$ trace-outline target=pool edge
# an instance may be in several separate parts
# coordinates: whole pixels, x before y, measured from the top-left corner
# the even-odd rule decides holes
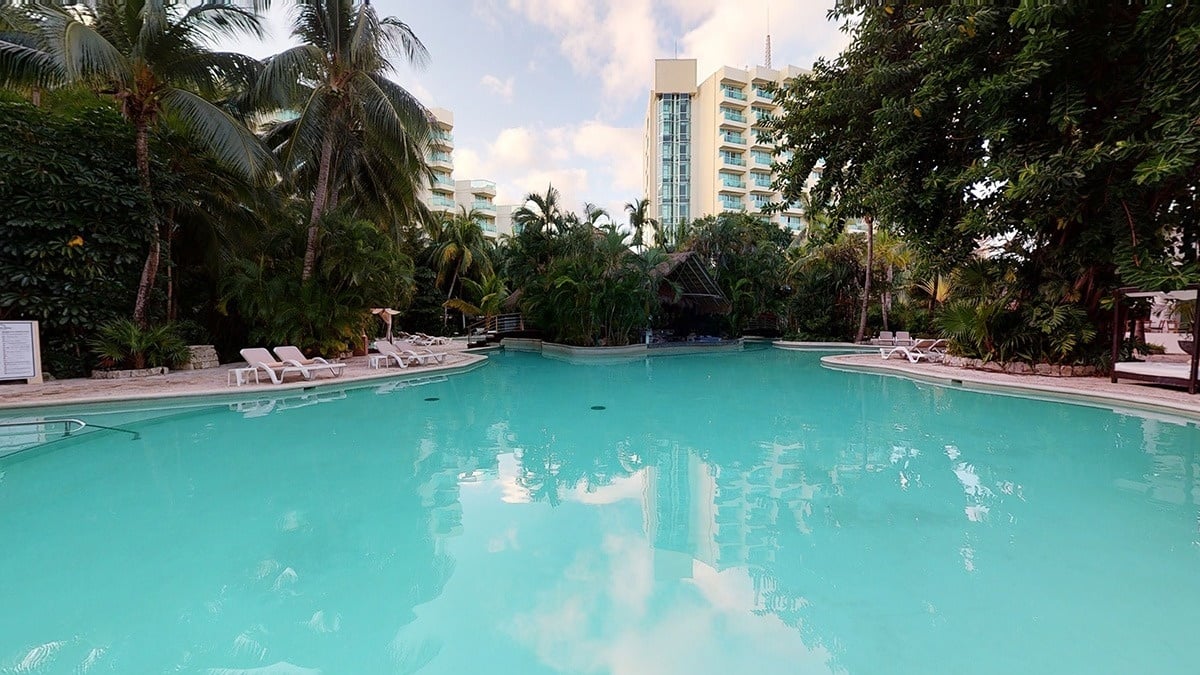
[[[1135,411],[1174,414],[1200,425],[1200,399],[1195,404],[1179,403],[1163,399],[1131,398],[1122,393],[1099,391],[1085,392],[1073,388],[1032,383],[1020,383],[1000,382],[985,378],[985,374],[965,369],[956,370],[953,376],[919,371],[906,367],[906,363],[891,363],[882,361],[878,363],[846,362],[843,355],[821,356],[821,367],[837,371],[872,374],[903,378],[947,388],[1090,406],[1111,409],[1117,408]]]
[[[80,407],[115,405],[153,401],[170,408],[175,404],[199,405],[218,404],[260,399],[272,392],[320,391],[357,389],[393,382],[437,376],[453,376],[470,372],[487,364],[490,358],[482,354],[465,354],[467,362],[425,367],[415,370],[385,368],[363,374],[316,380],[300,380],[264,387],[230,389],[228,385],[177,393],[143,393],[109,396],[82,396],[68,400],[0,402],[0,417],[11,411],[50,410]]]

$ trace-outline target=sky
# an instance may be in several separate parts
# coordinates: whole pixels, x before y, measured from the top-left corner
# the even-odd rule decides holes
[[[622,205],[642,196],[642,131],[655,58],[696,58],[701,80],[723,65],[743,67],[763,64],[769,11],[774,65],[809,67],[819,56],[834,57],[849,41],[825,16],[833,0],[438,0],[431,2],[373,1],[379,16],[393,16],[408,24],[429,51],[430,63],[420,70],[401,65],[391,76],[427,106],[450,109],[454,115],[454,179],[489,179],[497,182],[496,204],[521,203],[528,192],[544,192],[550,183],[560,190],[565,207],[580,212],[585,201],[601,205],[623,223]],[[267,57],[293,44],[288,27],[289,3],[275,2],[268,19],[266,39],[242,38],[221,45],[257,57]]]

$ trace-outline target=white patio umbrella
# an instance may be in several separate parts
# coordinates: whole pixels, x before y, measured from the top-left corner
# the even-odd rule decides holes
[[[393,334],[393,316],[401,312],[390,308],[372,308],[371,311],[374,314],[379,315],[386,325],[386,340],[390,343],[394,343]]]

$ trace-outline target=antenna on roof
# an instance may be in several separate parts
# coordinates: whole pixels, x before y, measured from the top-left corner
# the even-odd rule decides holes
[[[680,58],[678,56],[679,53],[678,50],[678,41],[676,38],[674,41],[674,58],[676,59]]]
[[[772,69],[772,54],[770,28],[770,9],[769,0],[767,1],[767,29],[765,45],[765,65],[767,69]]]

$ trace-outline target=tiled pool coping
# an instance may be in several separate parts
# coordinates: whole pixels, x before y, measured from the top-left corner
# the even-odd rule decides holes
[[[905,360],[883,360],[876,354],[844,354],[821,357],[822,366],[837,370],[904,377],[926,383],[987,393],[1034,398],[1102,407],[1175,414],[1200,423],[1200,396],[1165,388],[1127,382],[1111,383],[1107,377],[1062,378],[1033,375],[1016,375],[965,369],[933,363],[912,363]]]

